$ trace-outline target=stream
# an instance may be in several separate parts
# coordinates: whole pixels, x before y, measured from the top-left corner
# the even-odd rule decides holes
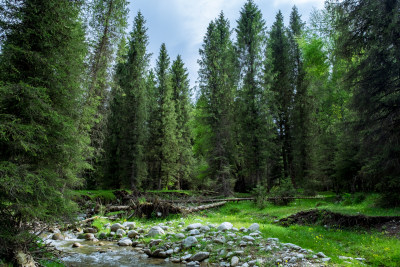
[[[179,264],[175,264],[163,261],[165,259],[149,258],[144,254],[139,252],[133,247],[120,247],[116,242],[104,241],[99,242],[87,241],[80,239],[67,239],[62,241],[50,240],[46,241],[65,254],[61,259],[67,267],[90,267],[94,266],[99,267],[126,267],[133,266],[144,267],[167,266],[182,266]],[[83,246],[77,248],[73,248],[72,245],[77,242]],[[101,242],[102,246],[98,246]]]

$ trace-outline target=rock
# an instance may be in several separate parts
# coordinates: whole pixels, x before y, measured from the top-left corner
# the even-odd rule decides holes
[[[202,224],[200,223],[193,223],[195,224],[191,224],[187,226],[186,230],[189,231],[195,229],[197,229],[202,227]]]
[[[290,243],[285,243],[284,245],[287,247],[291,248],[295,250],[299,250],[302,248],[294,244]]]
[[[364,258],[355,258],[355,260],[362,261],[366,261],[366,259]]]
[[[304,254],[298,254],[295,256],[299,259],[304,259],[305,258]]]
[[[107,236],[107,234],[103,232],[101,232],[98,236],[99,239],[105,239]]]
[[[121,236],[126,235],[126,233],[123,229],[119,229],[116,231],[116,235]]]
[[[178,263],[182,261],[181,260],[180,258],[171,258],[170,261],[174,263]]]
[[[277,238],[268,238],[267,241],[270,242],[279,242],[279,239]]]
[[[82,231],[85,233],[97,233],[97,229],[93,228],[87,228]]]
[[[191,230],[190,229],[189,235],[193,235],[191,236],[195,235],[199,235],[200,234],[199,230],[195,229]]]
[[[249,228],[248,226],[248,230],[252,232],[257,231],[261,228],[260,227],[258,223],[253,223]]]
[[[160,227],[159,226],[155,226],[151,228],[148,233],[148,236],[152,237],[160,235],[164,235],[165,234],[164,230]]]
[[[192,254],[187,254],[181,257],[181,261],[185,261],[189,260],[192,256]]]
[[[253,242],[254,241],[256,240],[252,237],[250,236],[243,236],[242,238],[243,240],[248,242],[249,241]]]
[[[117,223],[113,224],[110,228],[111,232],[115,232],[119,229],[122,229],[123,227],[120,223]]]
[[[210,231],[210,227],[208,226],[203,226],[200,228],[200,232],[206,232]]]
[[[319,252],[315,255],[318,256],[320,258],[327,258],[327,257],[323,252]]]
[[[328,262],[332,259],[327,257],[326,258],[322,258],[321,261],[324,262]]]
[[[185,238],[185,235],[183,233],[179,233],[175,235],[175,237],[181,239]]]
[[[174,252],[174,250],[172,249],[168,249],[170,250],[165,251],[166,255],[169,256],[173,254]]]
[[[81,244],[76,242],[77,243],[75,243],[71,246],[74,248],[78,248],[82,246]]]
[[[52,239],[55,240],[64,240],[64,236],[60,233],[55,233],[54,235],[53,233]]]
[[[353,258],[351,257],[343,256],[339,256],[339,259],[344,260],[353,260]]]
[[[152,240],[149,244],[150,247],[156,246],[160,244],[163,240],[161,239],[155,239],[157,240]]]
[[[125,227],[125,228],[130,230],[134,229],[136,225],[135,222],[125,222],[123,223],[123,227]]]
[[[152,256],[152,253],[150,249],[144,249],[143,251],[146,255],[151,256]]]
[[[232,267],[237,266],[238,266],[239,262],[239,258],[237,256],[233,256],[235,257],[232,257],[231,262],[231,266],[234,266]]]
[[[197,244],[198,242],[196,238],[197,237],[191,236],[188,237],[183,240],[183,241],[182,245],[186,248],[192,247],[193,246]]]
[[[226,243],[226,238],[223,236],[219,236],[215,238],[214,241],[216,243],[222,244]]]
[[[119,239],[118,244],[120,246],[131,246],[133,242],[128,238],[124,238],[120,240]]]
[[[93,240],[91,241],[95,240],[95,237],[93,233],[87,233],[84,235],[84,239],[89,240]]]
[[[138,235],[140,234],[138,232],[134,230],[130,230],[127,235],[129,238],[134,238]]]
[[[218,226],[217,230],[224,231],[232,229],[233,225],[229,222],[226,222],[222,223],[222,224]]]
[[[36,265],[36,263],[31,255],[25,253],[19,250],[15,257],[17,262],[18,266],[29,267],[35,267]],[[4,266],[6,266],[5,264]]]
[[[210,253],[208,252],[199,252],[197,253],[190,258],[190,260],[195,261],[199,261],[199,262],[204,260],[209,257]]]

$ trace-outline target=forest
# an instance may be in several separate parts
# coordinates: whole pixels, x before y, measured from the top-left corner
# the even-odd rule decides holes
[[[32,223],[38,221],[52,223],[76,215],[77,205],[73,200],[75,190],[127,190],[134,195],[154,190],[189,190],[214,193],[228,198],[240,193],[261,196],[316,196],[319,192],[380,194],[375,204],[382,208],[400,207],[400,0],[327,0],[323,9],[313,11],[307,24],[297,9],[294,5],[287,26],[281,11],[277,11],[271,27],[267,27],[261,10],[253,0],[244,1],[237,21],[229,21],[223,12],[208,24],[201,48],[197,53],[199,66],[197,86],[191,88],[187,70],[181,56],[171,59],[168,53],[168,44],[161,44],[158,56],[148,53],[149,40],[146,18],[139,11],[128,29],[128,0],[13,0],[0,0],[0,260],[12,261],[16,249],[23,240],[25,250],[30,250]],[[155,67],[151,63],[151,56],[156,57]]]

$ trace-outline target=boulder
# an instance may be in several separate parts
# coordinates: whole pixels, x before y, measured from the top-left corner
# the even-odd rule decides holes
[[[127,238],[122,238],[124,239],[120,239],[118,242],[118,245],[121,246],[131,246],[133,242],[132,243],[131,239]]]
[[[77,243],[75,243],[71,246],[74,248],[78,248],[82,246],[81,244],[76,242]]]
[[[221,231],[224,231],[232,229],[233,225],[229,222],[225,222],[221,224],[220,224],[217,229]]]
[[[202,224],[200,223],[196,223],[188,225],[186,229],[189,231],[195,229],[201,228],[202,226]]]
[[[124,227],[129,230],[131,230],[135,228],[135,222],[124,222],[123,224],[123,228]]]
[[[117,223],[113,224],[110,228],[111,232],[115,232],[119,229],[123,229],[124,228],[120,223]]]
[[[260,227],[258,223],[253,223],[252,225],[248,227],[248,230],[252,232],[257,231],[261,228]]]
[[[184,239],[182,244],[185,248],[189,248],[197,244],[198,242],[196,238],[197,237],[191,236],[188,237]]]
[[[64,236],[60,233],[55,233],[54,235],[53,233],[52,239],[55,240],[64,240]]]
[[[134,238],[138,235],[140,234],[138,232],[134,230],[130,230],[127,235],[128,235],[129,238]]]
[[[151,228],[148,233],[148,236],[152,237],[160,235],[164,235],[165,234],[164,230],[160,227],[159,226],[155,226]]]
[[[174,237],[181,239],[185,238],[185,235],[183,233],[179,233],[174,235],[176,236]]]
[[[239,258],[237,256],[233,256],[231,260],[231,266],[238,266],[239,264]]]
[[[243,240],[248,242],[249,241],[255,241],[255,239],[253,237],[249,236],[243,236],[242,240],[243,238]]]
[[[210,253],[208,252],[199,252],[197,253],[190,258],[191,261],[199,261],[199,262],[204,260],[209,257]]]
[[[126,233],[123,229],[119,229],[116,231],[116,235],[122,236],[127,234]]]
[[[226,238],[223,236],[219,236],[215,238],[214,241],[215,243],[224,244],[226,242]]]

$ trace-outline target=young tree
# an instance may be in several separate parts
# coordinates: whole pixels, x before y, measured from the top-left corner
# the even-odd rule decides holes
[[[192,140],[192,135],[190,127],[191,113],[192,107],[190,99],[190,94],[188,74],[180,55],[178,55],[171,68],[171,83],[173,91],[173,99],[175,103],[175,109],[177,116],[177,131],[179,154],[177,164],[177,189],[181,189],[184,185],[188,185],[191,179],[193,166],[194,163],[191,140]]]
[[[237,107],[239,122],[240,157],[241,159],[238,168],[242,170],[240,171],[237,189],[241,191],[250,189],[263,182],[263,178],[266,174],[267,159],[269,155],[269,151],[268,147],[271,141],[271,118],[267,111],[268,111],[266,95],[263,85],[263,61],[265,42],[266,38],[265,31],[265,22],[262,18],[261,12],[253,1],[249,0],[245,4],[241,10],[236,31],[237,36],[236,47],[239,60],[240,72],[240,79],[237,97]]]
[[[199,74],[200,78],[200,89],[204,102],[205,122],[211,131],[205,133],[210,135],[206,158],[209,166],[209,175],[215,179],[217,190],[227,196],[232,194],[234,177],[232,171],[235,156],[233,138],[233,104],[237,78],[236,77],[236,65],[234,55],[234,50],[230,35],[229,23],[222,12],[220,16],[214,21],[209,24],[202,48],[200,50],[201,59],[199,60],[200,68]]]
[[[79,19],[80,4],[75,1],[60,0],[54,1],[43,1],[27,0],[15,2],[12,15],[13,21],[8,24],[1,50],[0,65],[0,121],[0,258],[11,261],[15,259],[13,254],[21,250],[36,251],[33,247],[37,246],[32,233],[27,231],[33,220],[53,221],[69,214],[68,189],[81,183],[77,176],[87,165],[84,154],[89,144],[88,132],[79,130],[83,104],[83,87],[84,59],[87,52],[83,29]]]

